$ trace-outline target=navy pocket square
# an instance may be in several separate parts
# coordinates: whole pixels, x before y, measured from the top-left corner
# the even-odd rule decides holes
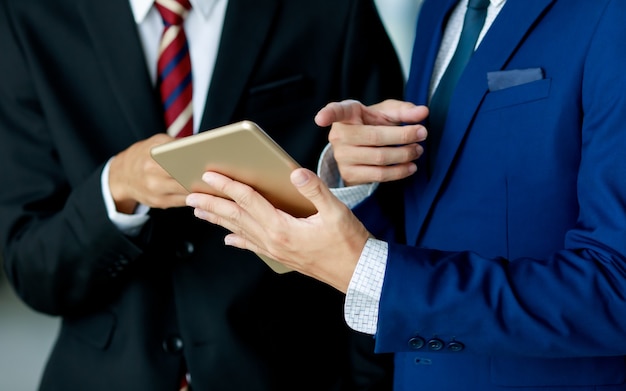
[[[520,69],[497,71],[487,73],[487,78],[489,90],[492,92],[520,85],[543,79],[544,77],[544,73],[542,68],[529,68],[525,69]]]

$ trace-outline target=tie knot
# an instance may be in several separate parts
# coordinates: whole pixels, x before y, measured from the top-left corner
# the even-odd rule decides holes
[[[182,25],[183,22],[189,11],[191,7],[189,0],[155,0],[155,5],[161,16],[166,26],[173,25]]]
[[[468,4],[468,8],[479,9],[484,9],[488,8],[489,4],[490,4],[490,0],[469,0]]]

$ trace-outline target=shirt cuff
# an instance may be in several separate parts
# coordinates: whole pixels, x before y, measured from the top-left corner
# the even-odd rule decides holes
[[[104,200],[108,216],[112,223],[123,233],[129,236],[137,236],[144,224],[148,221],[149,217],[148,213],[150,209],[148,206],[139,204],[132,215],[120,213],[116,210],[115,203],[112,197],[109,186],[109,176],[111,160],[109,160],[102,171],[101,180],[102,195]]]
[[[377,330],[379,307],[387,261],[388,251],[388,243],[370,237],[366,243],[348,287],[344,308],[344,314],[346,322],[352,329],[364,333],[374,335]]]
[[[322,153],[318,165],[318,175],[326,184],[334,195],[343,203],[350,208],[352,208],[357,205],[374,192],[378,186],[378,183],[365,184],[345,187],[342,179],[339,173],[338,167],[334,156],[331,144],[327,144]]]

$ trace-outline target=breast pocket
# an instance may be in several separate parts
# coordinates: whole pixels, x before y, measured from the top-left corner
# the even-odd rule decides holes
[[[486,96],[481,108],[481,111],[485,112],[536,101],[549,97],[552,79],[542,79],[539,80],[492,92],[489,92]]]
[[[248,112],[257,112],[261,113],[273,110],[283,110],[297,105],[312,95],[313,91],[313,85],[312,81],[301,74],[293,75],[259,84],[253,86],[249,89],[247,101]]]

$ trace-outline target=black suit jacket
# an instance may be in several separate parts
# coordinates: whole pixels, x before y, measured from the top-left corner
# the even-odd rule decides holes
[[[174,391],[183,357],[189,367],[196,390],[329,390],[383,376],[377,367],[359,366],[360,371],[350,372],[357,364],[371,364],[366,356],[352,355],[356,351],[371,352],[370,337],[356,341],[343,320],[341,293],[296,273],[277,275],[252,254],[223,246],[223,231],[194,218],[189,208],[150,211],[151,218],[137,238],[125,237],[108,219],[101,194],[100,176],[106,160],[135,142],[165,130],[160,107],[150,78],[127,0],[0,0],[0,184],[0,235],[7,273],[19,296],[36,310],[63,317],[62,326],[43,375],[41,390],[125,390]],[[354,97],[368,103],[389,97],[401,97],[403,80],[396,56],[370,0],[230,0],[216,65],[201,126],[204,130],[246,118],[257,122],[303,165],[313,169],[326,139],[326,130],[315,127],[312,116],[328,101]]]

